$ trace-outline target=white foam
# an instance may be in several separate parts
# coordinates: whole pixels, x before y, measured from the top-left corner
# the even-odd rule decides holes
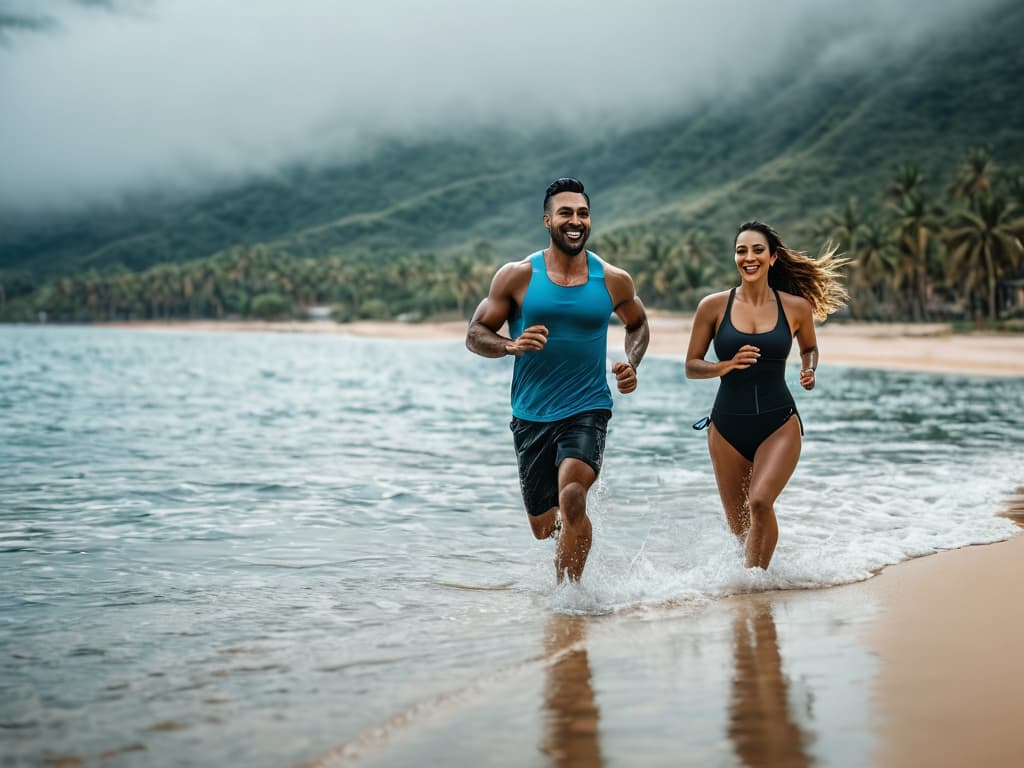
[[[615,486],[598,485],[590,496],[590,514],[594,529],[594,543],[581,583],[555,585],[553,569],[547,562],[533,584],[546,594],[551,609],[557,612],[599,614],[652,603],[712,600],[737,593],[824,587],[865,580],[890,564],[943,550],[1008,539],[1019,530],[1007,519],[994,515],[999,503],[1015,488],[1008,478],[1018,469],[1013,457],[967,459],[954,473],[923,463],[904,471],[878,472],[871,464],[849,468],[845,473],[814,477],[811,466],[790,484],[776,506],[780,529],[779,543],[769,570],[745,568],[741,544],[728,530],[715,492],[704,493],[688,506],[670,495],[632,505],[619,498]]]

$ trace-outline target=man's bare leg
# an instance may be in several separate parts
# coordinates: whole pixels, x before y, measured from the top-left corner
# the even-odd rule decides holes
[[[551,508],[541,515],[527,515],[534,535],[539,540],[546,539],[555,535],[560,528],[558,517],[558,507],[556,506]]]
[[[556,572],[559,582],[567,575],[571,581],[579,581],[586,563],[592,541],[592,526],[586,511],[587,494],[596,478],[596,473],[590,465],[581,460],[569,458],[562,461],[559,467],[559,506],[562,522],[562,531],[556,546],[555,562]]]

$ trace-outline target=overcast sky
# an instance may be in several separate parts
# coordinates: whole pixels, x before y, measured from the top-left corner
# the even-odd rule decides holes
[[[997,0],[508,0],[0,0],[0,207],[43,208],[111,198],[154,184],[188,184],[268,169],[292,158],[358,151],[368,135],[409,134],[484,123],[539,127],[550,121],[583,126],[598,119],[621,126],[680,111],[711,94],[740,92],[752,77],[794,60],[811,69],[857,66],[894,47],[909,44]],[[809,46],[808,30],[829,30],[828,45]]]

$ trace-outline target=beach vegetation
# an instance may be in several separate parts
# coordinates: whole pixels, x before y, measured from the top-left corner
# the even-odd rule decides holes
[[[842,208],[823,217],[818,232],[821,236],[834,238],[844,244],[853,260],[849,278],[851,315],[862,320],[968,320],[991,327],[1024,311],[1024,277],[1021,273],[1024,233],[1024,210],[1017,203],[1018,176],[1005,176],[987,148],[969,148],[954,171],[942,204],[933,201],[924,175],[916,165],[899,166],[873,206],[863,211],[853,199]]]
[[[257,294],[253,297],[249,309],[249,315],[254,318],[264,320],[279,320],[291,317],[294,311],[292,302],[284,296],[275,292]]]

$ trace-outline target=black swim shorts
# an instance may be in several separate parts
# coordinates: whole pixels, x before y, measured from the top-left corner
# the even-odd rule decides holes
[[[572,458],[584,461],[599,474],[602,465],[608,421],[612,415],[608,409],[580,413],[555,422],[536,422],[513,418],[510,424],[517,454],[522,495],[527,512],[533,516],[539,515],[558,505],[558,468],[563,459]]]

